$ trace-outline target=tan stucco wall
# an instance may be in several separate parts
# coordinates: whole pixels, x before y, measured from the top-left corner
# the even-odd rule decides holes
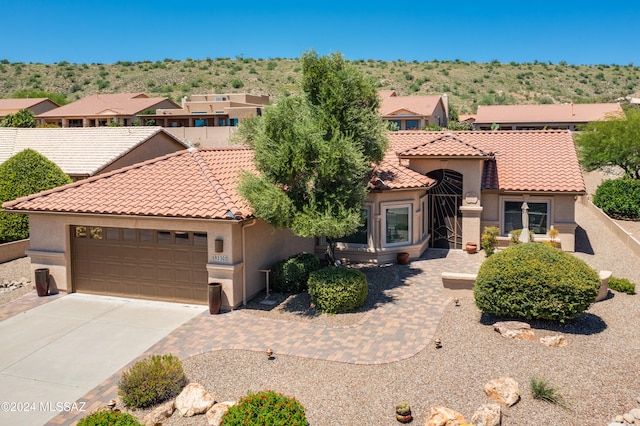
[[[260,220],[240,222],[230,221],[127,217],[118,217],[102,215],[79,215],[34,213],[29,215],[31,230],[30,247],[27,253],[31,258],[32,277],[37,268],[49,268],[52,280],[60,291],[72,292],[70,225],[78,225],[141,229],[171,230],[176,231],[206,232],[208,237],[208,282],[221,282],[223,286],[223,295],[222,308],[227,309],[236,307],[265,288],[265,276],[257,270],[270,267],[274,262],[303,251],[314,252],[314,239],[296,237],[287,230],[277,230]],[[215,239],[223,240],[223,252],[215,252]],[[246,268],[246,288],[243,288],[244,268]],[[243,241],[243,226],[246,227]]]
[[[97,172],[96,174],[104,173],[141,162],[145,161],[174,152],[186,149],[184,146],[166,134],[158,133],[113,162]]]
[[[190,145],[206,148],[210,148],[228,146],[230,145],[230,137],[237,127],[229,126],[208,126],[206,127],[164,127],[165,131],[171,134],[182,141]]]

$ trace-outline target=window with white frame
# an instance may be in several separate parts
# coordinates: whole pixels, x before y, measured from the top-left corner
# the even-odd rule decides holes
[[[346,244],[363,245],[369,245],[369,208],[361,208],[361,224],[357,231],[352,234],[336,239],[337,242]]]
[[[410,243],[411,229],[411,216],[410,218],[411,209],[411,205],[400,205],[396,206],[389,206],[384,208],[385,246],[404,245]]]
[[[549,222],[550,203],[548,201],[538,202],[527,201],[529,224],[528,228],[536,234],[543,235],[547,233]],[[504,212],[503,231],[506,235],[513,230],[523,229],[522,214],[522,206],[524,201],[520,200],[516,201],[510,200],[504,201]]]

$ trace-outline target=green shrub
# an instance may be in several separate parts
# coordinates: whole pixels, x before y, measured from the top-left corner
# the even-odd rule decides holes
[[[608,287],[614,290],[632,295],[635,294],[635,285],[636,284],[625,278],[611,277],[608,282]]]
[[[0,165],[0,204],[12,200],[69,183],[71,179],[55,164],[34,150],[26,149],[16,154]],[[29,238],[29,225],[28,218],[25,214],[5,213],[0,213],[0,243],[9,242]]]
[[[319,259],[314,254],[306,253],[301,253],[279,262],[271,266],[272,289],[277,292],[290,293],[298,293],[306,289],[310,273],[320,268]]]
[[[497,237],[500,233],[500,229],[494,225],[489,227],[485,227],[484,231],[481,237],[481,247],[485,252],[486,257],[490,256],[494,253],[498,243]]]
[[[282,425],[301,426],[305,426],[308,424],[305,414],[304,408],[296,399],[271,391],[263,391],[256,393],[249,393],[236,404],[230,407],[228,411],[223,416],[221,425],[230,426],[240,425],[255,426],[278,426]]]
[[[77,424],[77,426],[141,426],[142,424],[132,415],[124,412],[116,411],[112,411],[104,408],[96,411],[81,419]]]
[[[481,312],[528,319],[542,319],[564,321],[574,317],[587,309],[594,301],[600,286],[599,274],[583,261],[561,250],[537,243],[528,243],[511,246],[485,260],[480,269],[473,289],[476,303]]]
[[[640,180],[625,178],[611,180],[605,180],[599,185],[593,197],[594,204],[601,209],[608,215],[615,218],[628,219],[636,219],[640,218]]]
[[[125,405],[134,408],[145,408],[165,401],[179,394],[187,382],[182,363],[178,357],[171,355],[153,355],[134,364],[129,370],[124,372],[119,383],[119,395]]]
[[[356,269],[344,268],[326,268],[315,271],[311,273],[308,281],[309,293],[312,302],[321,312],[328,313],[337,313],[355,310],[365,303],[368,293],[368,288],[366,276],[360,271]]]

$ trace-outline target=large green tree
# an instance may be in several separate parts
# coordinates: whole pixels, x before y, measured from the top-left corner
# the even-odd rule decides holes
[[[33,112],[27,109],[22,109],[14,114],[9,114],[4,117],[0,122],[0,127],[8,127],[31,128],[36,128],[36,120]]]
[[[54,163],[34,150],[27,149],[16,154],[0,165],[0,204],[25,196],[69,183],[71,179]],[[0,212],[0,243],[13,241],[28,238],[29,234],[29,224],[27,215]]]
[[[612,116],[605,120],[590,122],[581,133],[576,134],[575,138],[581,165],[585,170],[590,171],[606,166],[620,166],[629,178],[640,179],[640,110],[627,110],[624,116]]]
[[[302,55],[301,96],[281,99],[277,104],[266,109],[263,115],[242,123],[238,133],[255,151],[255,163],[260,175],[244,174],[239,191],[252,205],[256,216],[280,228],[290,228],[294,234],[305,237],[325,236],[329,243],[328,257],[332,262],[335,239],[355,232],[361,224],[360,210],[367,194],[368,175],[372,165],[381,161],[387,146],[385,127],[379,116],[379,101],[376,84],[362,74],[338,53],[320,57],[313,51]]]

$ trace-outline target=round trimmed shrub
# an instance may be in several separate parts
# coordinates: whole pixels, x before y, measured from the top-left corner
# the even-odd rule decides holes
[[[356,269],[346,268],[326,268],[315,271],[311,273],[308,281],[309,293],[312,302],[321,312],[328,313],[340,313],[354,310],[360,307],[365,303],[368,293],[368,288],[366,276],[360,271]]]
[[[627,178],[620,178],[612,180],[605,180],[599,185],[593,197],[594,204],[601,209],[608,215],[614,218],[625,219],[636,219],[640,218],[640,180]]]
[[[107,410],[109,409],[102,408],[82,418],[77,424],[77,426],[143,426],[133,415],[124,412]]]
[[[275,292],[290,293],[297,293],[301,292],[307,288],[307,283],[311,272],[319,269],[320,265],[318,257],[313,254],[307,253],[300,253],[285,260],[278,262],[271,267],[272,288]]]
[[[187,383],[181,360],[177,357],[172,355],[153,355],[136,363],[128,370],[124,372],[119,383],[119,396],[126,406],[134,408],[146,408],[165,401],[178,395]]]
[[[282,425],[301,426],[306,426],[308,423],[305,414],[305,409],[295,398],[291,398],[273,391],[262,391],[257,393],[250,392],[237,403],[229,408],[222,418],[221,425],[230,426],[240,425],[255,426],[278,426]]]
[[[594,301],[600,286],[599,274],[580,259],[559,249],[536,243],[514,245],[487,258],[479,270],[474,288],[475,303],[482,312],[512,317],[565,321],[585,311]]]

